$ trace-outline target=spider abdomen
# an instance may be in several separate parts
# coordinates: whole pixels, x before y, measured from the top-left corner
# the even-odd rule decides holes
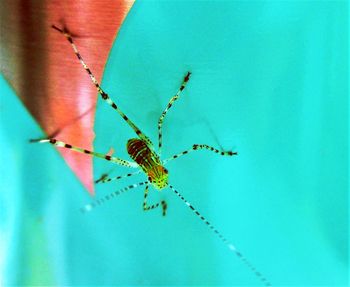
[[[147,173],[149,169],[150,169],[155,165],[161,164],[160,163],[159,157],[155,154],[155,152],[150,149],[146,142],[140,139],[135,138],[128,140],[127,147],[127,151],[131,158]]]
[[[155,151],[142,139],[133,138],[128,141],[127,146],[127,151],[130,156],[140,167],[147,175],[150,181],[157,189],[161,189],[167,186],[168,173],[166,169],[163,167],[159,157]]]

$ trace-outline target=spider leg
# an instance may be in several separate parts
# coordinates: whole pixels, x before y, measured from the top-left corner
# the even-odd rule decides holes
[[[103,204],[117,196],[132,189],[136,188],[143,185],[147,184],[149,182],[142,182],[134,184],[133,184],[123,188],[119,190],[106,195],[88,204],[79,209],[83,213],[89,212],[93,209]]]
[[[191,73],[192,72],[188,72],[184,78],[184,79],[178,91],[170,100],[167,106],[163,112],[162,113],[158,121],[158,154],[161,155],[162,141],[162,125],[165,117],[168,111],[172,106],[174,102],[178,99],[181,93],[184,89],[186,85],[189,80]]]
[[[133,168],[137,168],[138,167],[137,163],[124,160],[117,157],[112,156],[103,154],[101,153],[95,152],[68,144],[62,141],[60,141],[52,138],[50,139],[45,139],[39,140],[36,142],[42,143],[46,143],[46,142],[59,147],[70,149],[74,151],[86,154],[107,160],[120,165]]]
[[[95,181],[95,183],[99,183],[100,182],[104,183],[112,181],[121,179],[122,178],[130,177],[134,175],[138,174],[142,172],[141,168],[140,170],[136,171],[137,172],[130,173],[123,175],[110,178],[109,178],[107,174],[103,174],[100,178]]]
[[[211,151],[223,156],[230,156],[237,155],[237,152],[227,151],[221,151],[215,148],[208,145],[202,144],[194,144],[191,148],[175,155],[169,158],[164,160],[163,163],[164,164],[172,160],[180,157],[194,151],[201,150],[206,150]]]
[[[144,211],[148,211],[157,208],[161,203],[162,209],[162,215],[164,216],[166,215],[167,205],[165,201],[163,200],[159,203],[153,204],[151,205],[147,205],[147,198],[149,190],[149,186],[147,183],[145,189],[144,194],[143,209]]]
[[[101,182],[103,183],[105,179],[108,179],[108,175],[109,174],[106,173],[102,174],[99,178],[94,181],[95,184],[97,184]]]
[[[70,33],[65,29],[62,30],[54,25],[52,25],[52,29],[53,28],[59,32],[64,35],[71,45],[79,61],[90,77],[98,92],[101,96],[104,101],[119,113],[119,114],[129,125],[141,139],[145,140],[148,144],[152,145],[152,144],[149,138],[126,116],[118,107],[112,100],[107,93],[104,92],[99,83],[93,74],[88,66],[84,61],[74,42],[72,37]]]
[[[232,252],[249,268],[260,281],[262,283],[266,286],[271,286],[271,285],[267,279],[245,258],[241,252],[237,250],[237,248],[216,229],[213,224],[208,221],[192,204],[188,201],[171,185],[168,186],[196,215],[201,221],[205,223],[207,227],[217,235],[220,239],[229,249]]]

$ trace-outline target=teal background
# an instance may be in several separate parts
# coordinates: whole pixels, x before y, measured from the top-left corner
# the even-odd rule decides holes
[[[238,151],[238,157],[224,158],[203,150],[169,163],[170,182],[222,232],[274,285],[331,286],[348,286],[348,5],[346,1],[244,2],[232,1],[139,1],[134,5],[119,34],[107,64],[102,86],[130,118],[157,143],[157,119],[170,99],[177,90],[187,70],[193,73],[189,84],[164,121],[164,158],[188,148],[196,142]],[[83,216],[78,210],[92,200],[51,145],[28,144],[28,139],[42,137],[42,132],[4,80],[0,77],[1,112],[0,147],[1,151],[0,180],[0,284],[12,285],[260,285],[255,277],[189,209],[168,189],[158,194],[151,189],[150,200],[166,199],[169,205],[167,217],[163,218],[160,211],[142,212],[143,189],[133,190]],[[127,139],[135,136],[132,131],[115,112],[99,100],[96,116],[96,151],[107,152],[111,146],[119,157],[127,158],[125,147]],[[129,179],[97,186],[97,196],[102,196],[135,182],[143,181],[143,175]],[[127,173],[127,169],[96,159],[94,165],[96,179],[104,172],[116,175]]]

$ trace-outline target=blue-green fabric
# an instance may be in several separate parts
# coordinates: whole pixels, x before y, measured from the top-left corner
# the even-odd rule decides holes
[[[239,155],[230,159],[205,151],[198,151],[169,163],[170,182],[276,286],[286,285],[309,286],[321,285],[345,287],[348,283],[348,58],[348,3],[344,1],[138,1],[132,8],[118,36],[107,64],[102,85],[123,111],[157,144],[157,122],[170,97],[174,95],[187,71],[192,71],[192,77],[181,97],[173,106],[164,122],[162,158],[166,158],[198,142],[237,151]],[[29,139],[42,136],[42,132],[1,77],[0,82],[1,107],[0,136],[1,161],[0,170],[0,283],[22,285],[260,285],[255,276],[200,220],[170,189],[160,193],[150,190],[150,203],[164,198],[168,203],[168,215],[163,219],[160,210],[142,211],[143,189],[139,188],[122,195],[84,215],[78,209],[92,200],[52,146],[27,143]],[[107,153],[112,146],[115,154],[126,159],[126,140],[136,136],[116,112],[99,99],[95,127],[95,151]],[[95,179],[107,171],[111,176],[126,174],[129,170],[96,158],[94,162]],[[97,187],[97,198],[132,183],[143,181],[145,176],[140,175]]]

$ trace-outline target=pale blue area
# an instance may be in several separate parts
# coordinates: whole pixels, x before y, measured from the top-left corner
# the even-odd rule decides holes
[[[132,8],[112,50],[103,79],[103,87],[127,115],[157,143],[157,120],[170,98],[177,90],[188,69],[193,73],[188,86],[165,120],[163,158],[181,151],[197,142],[239,151],[236,158],[224,158],[203,150],[169,163],[170,181],[211,222],[275,285],[330,286],[348,286],[348,127],[348,6],[346,1],[275,2],[201,1],[139,1]],[[91,200],[54,149],[48,145],[29,144],[27,139],[39,137],[43,134],[1,78],[1,133],[0,230],[7,238],[0,243],[6,245],[6,262],[0,273],[8,284],[104,285],[260,285],[253,274],[169,189],[159,195],[151,189],[150,202],[165,198],[169,205],[167,217],[163,218],[160,210],[142,212],[143,188],[130,191],[82,216],[78,209]],[[99,100],[96,116],[96,151],[106,152],[113,146],[116,155],[127,159],[125,148],[127,140],[135,135],[116,112]],[[97,186],[97,196],[101,196],[135,182],[143,181],[145,177],[140,175],[129,179]],[[129,170],[95,159],[95,178],[110,170],[112,175],[126,174]],[[48,262],[47,270],[42,271],[44,282],[33,278],[41,269],[31,264],[33,251]]]

